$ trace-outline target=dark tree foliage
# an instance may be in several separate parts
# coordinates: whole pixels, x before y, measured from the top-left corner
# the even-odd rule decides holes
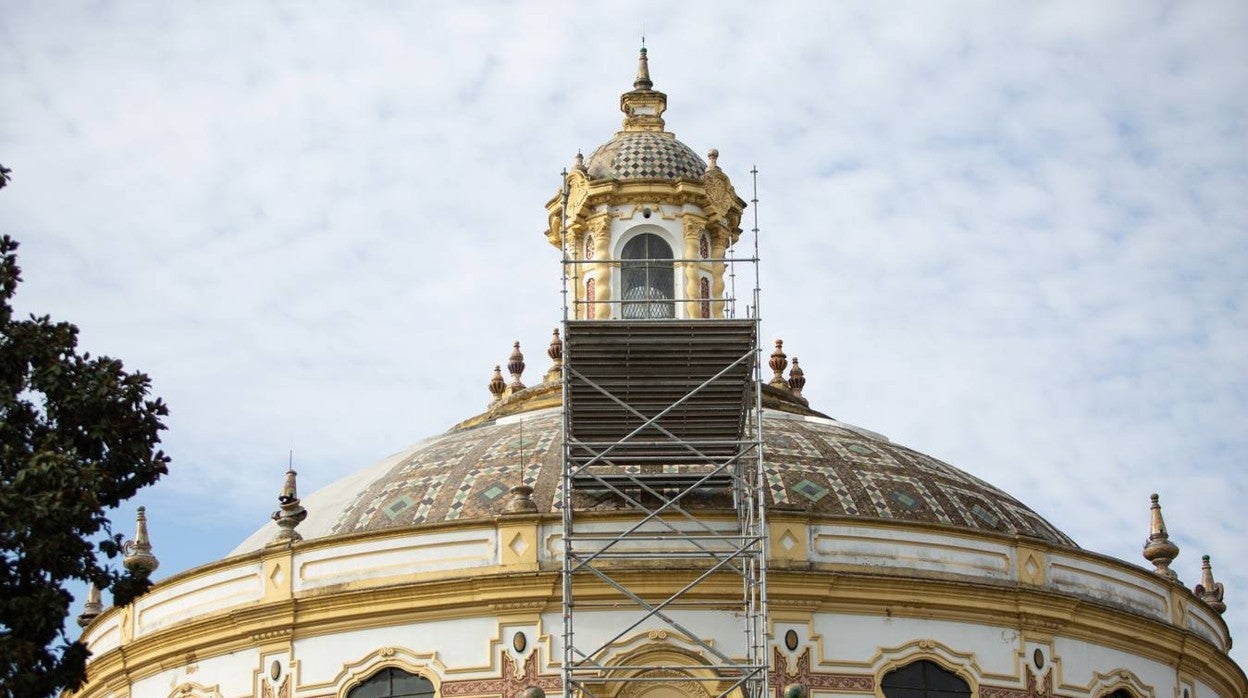
[[[55,323],[45,316],[14,320],[11,300],[21,277],[15,253],[18,244],[6,236],[0,238],[0,564],[0,697],[43,697],[80,686],[85,677],[86,648],[66,634],[65,623],[73,597],[65,587],[93,582],[101,589],[112,589],[114,603],[122,606],[147,589],[148,580],[121,572],[97,559],[97,552],[111,558],[119,554],[123,536],[113,533],[106,513],[167,472],[168,458],[157,448],[167,408],[159,399],[149,399],[149,378],[141,373],[126,373],[120,360],[77,353],[77,328],[69,323]]]

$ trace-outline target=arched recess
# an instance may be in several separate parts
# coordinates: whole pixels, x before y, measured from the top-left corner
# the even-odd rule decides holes
[[[620,270],[618,288],[621,304],[619,316],[624,319],[669,319],[675,317],[677,289],[672,241],[662,228],[655,226],[640,226],[621,236],[615,257],[618,261]]]
[[[415,653],[404,648],[390,647],[383,647],[377,649],[355,662],[344,666],[326,687],[332,686],[334,695],[338,698],[366,698],[375,694],[351,695],[352,690],[368,682],[371,678],[388,669],[396,669],[406,674],[420,677],[428,681],[432,689],[432,696],[441,695],[441,678],[445,669],[434,653]],[[317,685],[301,686],[301,690],[314,689],[322,687]]]
[[[872,661],[874,677],[875,691],[877,698],[893,698],[884,689],[884,679],[888,674],[920,662],[928,662],[961,680],[967,687],[967,696],[979,696],[979,678],[982,673],[970,653],[957,652],[933,640],[921,639],[900,646],[880,649]],[[955,693],[945,694],[937,692],[929,694],[933,697],[939,696],[953,698],[959,694]],[[909,696],[922,696],[922,693],[903,694]]]
[[[705,666],[711,662],[692,646],[683,646],[683,639],[666,631],[652,631],[623,643],[621,647],[604,659],[606,664],[611,667],[605,674],[601,691],[594,694],[608,698],[716,698],[733,684],[735,679],[721,677]],[[726,693],[726,698],[746,698],[739,686]],[[647,681],[626,681],[643,677]],[[664,667],[660,668],[637,668],[633,667]]]
[[[1130,669],[1120,668],[1108,673],[1097,672],[1087,694],[1095,698],[1157,698],[1154,690],[1146,685]]]
[[[888,672],[880,679],[880,692],[887,698],[971,698],[970,684],[952,671],[937,663],[926,659],[918,659]]]
[[[435,690],[432,681],[422,675],[409,672],[396,666],[387,666],[379,669],[363,679],[347,690],[346,698],[434,698]]]

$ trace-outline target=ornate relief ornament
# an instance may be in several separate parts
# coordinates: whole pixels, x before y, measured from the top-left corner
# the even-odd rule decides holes
[[[736,196],[729,179],[721,170],[716,169],[707,171],[703,178],[703,184],[712,209],[718,217],[727,218],[730,211],[734,208]]]
[[[579,216],[581,210],[588,198],[589,192],[589,183],[584,171],[574,169],[567,177],[568,187],[567,214],[569,221],[574,220]]]

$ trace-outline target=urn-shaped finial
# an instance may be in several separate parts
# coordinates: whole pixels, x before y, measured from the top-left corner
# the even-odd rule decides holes
[[[491,406],[501,401],[507,386],[501,372],[500,365],[495,365],[492,376],[488,384],[488,389],[492,397],[490,403]]]
[[[152,553],[152,547],[149,535],[144,507],[140,506],[137,510],[135,538],[123,544],[123,566],[134,575],[145,578],[158,568],[160,562]]]
[[[1155,493],[1151,495],[1150,520],[1150,532],[1142,553],[1144,557],[1156,567],[1155,573],[1172,580],[1177,581],[1177,574],[1169,566],[1179,554],[1179,547],[1169,539],[1159,503],[1159,495]]]
[[[534,490],[531,486],[525,485],[518,485],[510,488],[504,507],[504,514],[516,514],[537,513],[537,507],[531,498]]]
[[[769,383],[771,386],[782,389],[788,389],[788,384],[783,375],[783,373],[788,364],[787,357],[782,348],[784,340],[778,339],[775,342],[775,348],[770,357],[769,362],[769,366],[773,371],[773,376]]]
[[[269,544],[273,545],[302,540],[302,536],[295,529],[308,515],[307,510],[301,506],[297,493],[297,473],[292,469],[288,469],[281,492],[278,497],[279,507],[277,511],[273,512],[272,518],[277,524],[279,531]]]
[[[88,587],[86,600],[82,611],[77,617],[77,622],[79,626],[85,628],[97,617],[103,612],[103,606],[100,591],[92,581]]]
[[[587,168],[584,162],[584,157],[582,152],[578,150],[573,163],[573,170],[584,172],[586,172]]]
[[[792,363],[787,384],[794,396],[798,398],[802,398],[802,390],[806,383],[804,373],[799,364],[799,360],[796,356],[792,358]]]
[[[520,349],[520,341],[515,341],[513,345],[513,350],[509,356],[508,369],[512,379],[508,387],[514,392],[525,389],[526,386],[521,382],[521,377],[526,365],[524,361],[524,357]]]
[[[711,149],[707,154],[707,162],[708,160],[707,172],[719,169],[717,162],[719,155],[719,151],[716,149]]]
[[[1226,607],[1224,600],[1224,587],[1222,583],[1215,581],[1212,572],[1209,555],[1202,555],[1202,571],[1201,582],[1195,585],[1194,591],[1197,596],[1215,611],[1220,614],[1224,614]]]
[[[552,362],[551,366],[546,373],[545,378],[545,382],[555,382],[563,379],[562,378],[563,343],[561,339],[559,329],[554,328],[551,341],[548,347],[547,353]]]

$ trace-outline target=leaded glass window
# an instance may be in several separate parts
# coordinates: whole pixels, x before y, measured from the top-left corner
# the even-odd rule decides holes
[[[434,688],[431,682],[426,678],[406,672],[401,669],[390,667],[381,670],[347,692],[347,698],[434,698]]]
[[[925,660],[920,660],[890,672],[883,677],[881,687],[886,698],[969,698],[971,694],[968,684],[962,679],[938,664]]]
[[[674,317],[674,285],[673,254],[670,245],[657,235],[646,233],[637,236],[625,243],[621,255],[621,276],[622,306],[621,316],[626,319],[665,319]]]

